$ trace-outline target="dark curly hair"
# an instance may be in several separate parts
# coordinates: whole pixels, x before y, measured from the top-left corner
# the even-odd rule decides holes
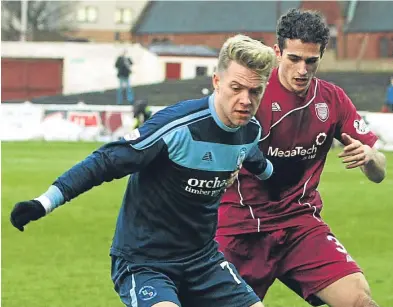
[[[302,11],[298,9],[290,9],[286,14],[281,16],[278,22],[276,31],[278,43],[281,53],[285,47],[286,39],[299,39],[304,43],[312,43],[321,44],[320,50],[321,58],[330,38],[330,32],[324,17],[318,11]]]

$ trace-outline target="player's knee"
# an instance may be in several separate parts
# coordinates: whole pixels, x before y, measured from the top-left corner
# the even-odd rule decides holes
[[[370,288],[369,287],[367,283],[365,286],[363,286],[355,296],[355,300],[353,306],[354,307],[378,307],[378,305],[372,300]]]
[[[359,294],[355,303],[353,306],[356,307],[378,307],[378,305],[372,299],[370,294],[366,293],[363,293]]]
[[[360,278],[356,280],[355,279],[354,284],[355,282],[353,291],[351,291],[352,295],[351,294],[352,299],[351,306],[354,307],[377,307],[378,305],[372,300],[371,295],[371,291],[369,286],[365,278]]]

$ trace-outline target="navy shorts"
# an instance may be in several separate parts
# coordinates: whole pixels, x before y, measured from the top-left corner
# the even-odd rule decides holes
[[[168,301],[184,307],[214,307],[218,306],[235,307],[248,307],[260,301],[250,286],[242,279],[233,265],[225,260],[223,254],[217,250],[217,245],[214,241],[210,248],[204,249],[186,258],[180,260],[168,261],[136,263],[117,256],[112,256],[112,278],[115,289],[124,304],[128,307],[149,307],[160,302]]]

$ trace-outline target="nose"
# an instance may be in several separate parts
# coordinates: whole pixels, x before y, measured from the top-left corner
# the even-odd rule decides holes
[[[240,103],[244,105],[249,105],[251,104],[250,95],[248,91],[249,90],[244,90],[242,93],[241,97],[240,95]]]
[[[301,61],[299,64],[298,68],[298,72],[300,76],[303,76],[307,74],[307,63],[306,65],[305,61]]]

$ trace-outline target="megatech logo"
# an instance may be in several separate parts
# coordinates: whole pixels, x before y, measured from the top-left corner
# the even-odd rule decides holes
[[[307,148],[302,146],[297,146],[291,149],[287,150],[282,150],[276,147],[276,148],[269,146],[267,155],[275,157],[300,157],[303,159],[301,160],[313,159],[316,157],[317,149],[318,151],[318,146],[321,146],[326,141],[327,135],[327,134],[323,132],[318,134],[315,140],[315,144],[311,145],[313,146]]]

